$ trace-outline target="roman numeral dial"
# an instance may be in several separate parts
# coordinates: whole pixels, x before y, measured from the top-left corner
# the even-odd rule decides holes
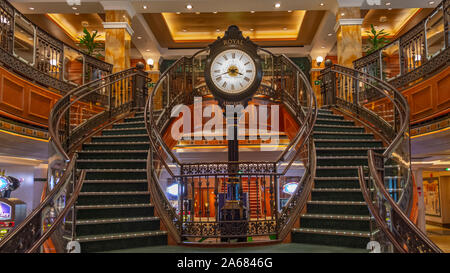
[[[237,49],[230,49],[222,52],[215,56],[211,64],[210,72],[212,81],[216,88],[224,92],[232,94],[238,94],[247,90],[252,85],[256,78],[256,65],[254,60],[244,51]]]

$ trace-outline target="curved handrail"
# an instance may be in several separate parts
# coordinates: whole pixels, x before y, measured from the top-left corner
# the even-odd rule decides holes
[[[193,64],[196,56],[208,50],[204,48],[191,57],[182,57],[172,64],[160,77],[149,96],[144,111],[144,118],[151,145],[147,162],[148,181],[152,200],[166,227],[175,240],[180,244],[181,238],[182,220],[170,203],[159,185],[159,174],[163,169],[174,179],[183,179],[172,172],[167,159],[181,170],[185,164],[181,163],[166,144],[161,135],[169,123],[170,109],[181,102],[192,99],[193,89],[200,88],[205,85],[194,86],[194,79],[192,79],[192,86],[188,87],[186,78],[191,76],[186,74],[181,74],[185,81],[182,85],[183,89],[176,94],[167,86],[171,83],[171,75],[180,71],[192,69],[192,74],[194,78],[194,69]],[[308,153],[308,164],[305,168],[305,172],[295,192],[281,212],[276,211],[276,218],[282,219],[282,224],[277,225],[278,233],[284,239],[295,221],[289,221],[291,217],[303,209],[312,187],[312,181],[315,174],[315,162],[314,145],[310,137],[318,114],[317,100],[306,76],[290,59],[283,55],[275,56],[267,50],[259,49],[263,52],[268,53],[271,57],[291,67],[297,74],[298,79],[305,85],[307,99],[304,101],[305,105],[298,104],[301,99],[297,98],[297,103],[294,97],[299,94],[289,94],[282,88],[282,84],[278,85],[277,89],[272,89],[271,93],[280,92],[286,95],[276,95],[277,99],[291,97],[290,101],[280,99],[288,107],[286,107],[302,126],[288,146],[273,164],[277,164],[288,159],[287,167],[276,176],[285,175],[305,146]],[[158,118],[154,115],[155,109],[154,100],[161,88],[167,88],[167,103],[163,108]],[[203,163],[216,166],[234,164],[230,162]],[[245,162],[236,162],[236,164],[245,165]],[[297,88],[295,92],[299,92],[300,88],[297,83]],[[251,162],[250,164],[259,162]]]
[[[410,191],[412,187],[411,170],[409,127],[409,106],[406,100],[400,92],[390,84],[367,73],[341,66],[328,63],[326,68],[321,73],[321,77],[324,81],[323,86],[326,96],[332,96],[335,103],[353,114],[369,122],[375,131],[380,131],[388,142],[388,146],[382,154],[375,158],[373,150],[369,150],[368,154],[369,176],[367,182],[363,172],[363,166],[359,167],[358,172],[359,180],[365,201],[377,225],[381,231],[393,245],[397,252],[413,252],[424,251],[439,252],[437,247],[411,222],[407,216],[412,200]],[[396,170],[396,174],[404,184],[399,186],[401,193],[399,199],[395,201],[388,192],[384,183],[385,164],[391,169]],[[384,98],[384,104],[377,107],[364,95],[367,90],[378,93],[377,99]],[[403,228],[404,232],[396,232],[399,227]],[[396,225],[389,224],[389,220],[394,221]],[[374,179],[376,184],[371,184]]]
[[[50,238],[50,237],[56,229],[56,228],[60,227],[61,223],[66,219],[67,214],[73,207],[73,206],[77,200],[85,179],[86,171],[82,170],[73,193],[70,198],[67,202],[65,207],[58,216],[52,224],[50,228],[45,231],[41,236],[39,240],[32,245],[25,253],[33,253],[37,251],[46,240]]]
[[[0,242],[0,252],[19,252],[23,253],[30,249],[41,237],[41,232],[43,228],[42,218],[44,217],[44,211],[48,208],[52,208],[57,197],[62,194],[66,187],[70,186],[71,177],[75,169],[76,155],[74,155],[63,175],[60,180],[60,181],[47,196],[25,219],[22,223],[4,237]]]
[[[392,241],[394,239],[393,243],[398,251],[398,247],[399,245],[404,252],[421,252],[442,253],[442,250],[438,247],[409,219],[387,191],[382,180],[378,174],[375,165],[374,151],[369,149],[369,168],[377,189],[382,194],[382,198],[388,202],[391,210],[390,211],[392,233],[389,229],[388,238]],[[374,216],[376,215],[377,223],[384,225],[378,212],[380,210],[374,210]],[[359,183],[363,185],[366,195],[368,191],[364,183]],[[380,219],[383,223],[378,223]],[[362,172],[361,168],[359,172]],[[401,244],[398,244],[400,240]]]
[[[74,103],[78,101],[84,97],[96,92],[99,90],[109,87],[113,84],[133,76],[137,75],[135,68],[130,68],[130,69],[119,72],[91,82],[76,88],[69,92],[54,104],[49,116],[49,133],[52,140],[58,150],[63,156],[66,161],[69,158],[61,142],[62,138],[60,135],[60,121]],[[110,105],[104,105],[105,107],[114,107]],[[110,93],[108,97],[112,97]]]

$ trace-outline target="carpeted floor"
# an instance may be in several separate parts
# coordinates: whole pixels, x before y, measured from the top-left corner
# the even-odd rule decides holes
[[[279,244],[266,246],[244,247],[220,248],[206,248],[178,246],[156,246],[137,248],[119,250],[104,252],[107,253],[212,253],[284,253],[367,253],[368,251],[364,249],[351,248],[306,244],[292,243],[290,244]]]

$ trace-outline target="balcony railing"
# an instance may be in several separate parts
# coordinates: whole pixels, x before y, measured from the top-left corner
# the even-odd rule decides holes
[[[62,42],[35,25],[16,9],[7,0],[0,0],[0,64],[23,76],[46,87],[50,87],[64,94],[76,87],[101,78],[111,73],[113,65],[100,60],[86,54]]]
[[[448,66],[448,61],[450,58],[450,48],[449,50],[450,39],[449,32],[450,0],[443,0],[437,8],[427,17],[406,33],[382,48],[353,62],[354,68],[382,80],[390,83],[393,87],[398,88],[406,87],[430,76],[444,67]],[[378,92],[372,89],[372,96],[379,96]]]

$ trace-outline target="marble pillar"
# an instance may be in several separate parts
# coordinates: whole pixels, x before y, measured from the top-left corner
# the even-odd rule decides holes
[[[130,23],[130,17],[126,11],[110,10],[106,10],[106,21],[104,25],[106,34],[105,45],[105,53],[106,51],[105,61],[114,65],[113,70],[114,73],[130,68],[130,50],[131,46]]]
[[[418,195],[418,220],[417,225],[421,231],[423,231],[426,235],[426,230],[425,209],[424,199],[423,178],[423,169],[419,168],[413,168],[413,173],[417,189]]]
[[[335,28],[337,35],[337,48],[338,64],[348,67],[353,68],[353,61],[362,57],[362,33],[361,28],[362,22],[360,8],[354,7],[348,8],[339,8],[337,15],[337,23]]]

